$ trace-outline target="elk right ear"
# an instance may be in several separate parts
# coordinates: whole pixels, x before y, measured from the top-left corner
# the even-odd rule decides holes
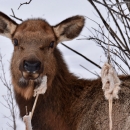
[[[55,26],[53,28],[55,33],[58,40],[58,43],[64,41],[72,40],[73,39],[79,35],[82,30],[83,26],[84,26],[85,20],[83,16],[76,15],[78,16],[74,16],[67,19],[61,22]]]
[[[5,37],[11,38],[12,36],[12,35],[16,29],[16,28],[18,24],[14,21],[8,17],[8,16],[1,12],[0,13],[0,35],[7,36]]]

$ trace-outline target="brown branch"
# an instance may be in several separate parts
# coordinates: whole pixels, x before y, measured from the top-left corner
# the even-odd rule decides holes
[[[98,78],[101,77],[97,74],[91,71],[85,67],[81,65],[80,66],[92,74],[98,77]]]
[[[28,1],[30,2],[21,3],[19,7],[18,6],[18,11],[22,5],[26,4],[30,4],[32,0]]]
[[[100,24],[95,21],[96,21],[86,16],[84,16],[98,25],[101,30],[101,32],[92,27],[92,29],[99,33],[103,36],[103,39],[105,44],[105,38],[110,41],[109,42],[111,42],[113,46],[116,46],[116,47],[120,46],[121,47],[120,44],[118,44],[118,42],[116,41],[116,39],[114,39],[115,41],[117,42],[118,46],[115,45],[115,43],[113,43],[111,40],[107,38],[107,36],[104,34],[104,32],[101,26],[100,26]],[[77,39],[77,40],[90,40],[92,37],[91,38],[88,38],[86,37],[86,39],[85,38],[84,39],[82,38],[82,39]],[[94,35],[93,32],[89,28],[87,28],[93,34],[93,37]],[[106,37],[104,38],[104,37]],[[94,37],[95,38],[95,37]]]
[[[123,0],[126,4],[129,11],[130,13],[130,1],[128,0]]]
[[[125,30],[126,33],[126,36],[127,36],[128,40],[129,41],[129,35],[128,35],[127,29],[129,29],[130,32],[130,27],[128,22],[126,18],[121,17],[122,18],[122,23],[123,23]],[[119,5],[119,9],[122,14],[125,15],[121,5]],[[118,2],[120,1],[117,0]],[[126,26],[128,27],[126,28]],[[125,24],[126,21],[126,24]],[[127,24],[127,25],[126,24]],[[130,42],[129,42],[130,43]]]
[[[106,56],[107,56],[108,50],[108,42],[107,44],[106,40],[110,42],[109,45],[113,47],[114,48],[116,48],[120,51],[118,51],[115,49],[114,49],[116,52],[113,51],[113,49],[109,50],[112,55],[112,56],[116,56],[117,57],[122,61],[123,61],[123,62],[129,69],[130,71],[130,67],[127,60],[129,59],[130,55],[127,50],[123,49],[123,47],[121,47],[119,43],[119,45],[117,44],[116,46],[115,42],[114,42],[109,39],[108,38],[104,33],[102,28],[100,26],[100,24],[99,24],[93,20],[92,21],[94,22],[99,26],[101,31],[94,29],[96,28],[91,28],[96,32],[95,34],[90,30],[89,30],[92,34],[93,36],[86,37],[83,39],[77,39],[80,40],[92,40],[98,44],[104,51]],[[120,66],[116,60],[115,60],[111,57],[112,62],[120,69],[123,74],[127,75],[128,73],[127,74],[126,70],[122,69],[124,68]],[[103,35],[103,39],[102,40],[99,36],[100,33],[102,37]]]
[[[104,19],[102,15],[96,6],[93,2],[92,0],[88,0],[95,9],[99,15],[106,28],[114,39],[116,40],[119,46],[121,44],[125,49],[126,51],[127,49],[127,48],[122,41],[116,34],[113,30],[108,24],[105,19]],[[118,43],[119,40],[120,44]],[[128,52],[130,53],[129,49]],[[118,40],[118,41],[117,41],[117,40]]]
[[[74,52],[82,57],[94,65],[100,69],[102,68],[97,64],[88,58],[78,52],[73,49],[62,43],[61,43],[63,46]]]
[[[107,7],[112,11],[117,14],[126,18],[126,19],[130,20],[130,18],[124,15],[123,15],[119,12],[118,12],[115,10],[111,8],[107,5],[104,4],[97,0],[87,0],[89,1],[93,1],[104,6],[105,7]]]
[[[109,10],[108,6],[107,8],[109,11],[114,21],[114,22],[116,25],[122,37],[122,39],[123,39],[126,46],[128,50],[129,50],[126,40],[124,36],[120,27],[113,14],[111,11],[112,10]],[[104,0],[103,1],[105,2],[103,3],[107,5],[106,1]]]
[[[128,75],[128,73],[123,69],[121,65],[119,65],[116,61],[111,58],[111,60],[115,63],[113,64],[117,64],[116,65],[121,71],[124,75]]]
[[[15,16],[13,9],[11,9],[13,14],[14,15],[9,15],[12,17],[20,21],[24,21],[23,20]]]

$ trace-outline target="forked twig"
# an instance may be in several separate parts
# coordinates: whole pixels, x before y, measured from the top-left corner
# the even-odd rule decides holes
[[[12,17],[20,21],[24,21],[23,20],[15,16],[13,9],[11,8],[13,15],[9,15]]]

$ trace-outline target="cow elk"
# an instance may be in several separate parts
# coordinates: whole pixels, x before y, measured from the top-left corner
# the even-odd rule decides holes
[[[29,111],[31,111],[35,98],[33,97],[33,93],[34,89],[40,85],[43,76],[47,74],[47,90],[44,95],[40,95],[36,106],[32,120],[32,124],[33,130],[109,130],[108,103],[104,98],[102,90],[102,86],[101,79],[89,80],[91,79],[80,79],[73,74],[69,72],[68,68],[63,58],[61,53],[57,47],[58,43],[69,40],[73,39],[79,35],[84,25],[85,21],[84,17],[79,15],[71,17],[65,20],[54,26],[51,26],[46,20],[42,19],[29,19],[25,21],[20,24],[18,24],[6,15],[0,11],[0,34],[7,37],[11,39],[14,47],[13,56],[12,56],[10,69],[12,78],[12,83],[14,88],[15,98],[19,108],[20,112],[20,116],[22,117],[26,114],[25,107],[26,105]],[[119,100],[113,100],[113,130],[130,130],[130,76],[119,76],[122,82],[121,86],[121,90],[119,94]]]

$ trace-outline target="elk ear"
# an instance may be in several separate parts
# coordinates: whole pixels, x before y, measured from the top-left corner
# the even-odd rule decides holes
[[[18,24],[14,21],[8,17],[8,16],[1,12],[0,13],[0,35],[7,36],[5,37],[11,38],[12,36],[12,35],[16,29],[16,28]]]
[[[54,31],[58,39],[58,42],[66,41],[71,40],[78,36],[82,30],[83,26],[84,26],[85,20],[83,16],[77,16],[79,15],[75,16],[69,18],[65,20],[53,27],[54,29]]]

